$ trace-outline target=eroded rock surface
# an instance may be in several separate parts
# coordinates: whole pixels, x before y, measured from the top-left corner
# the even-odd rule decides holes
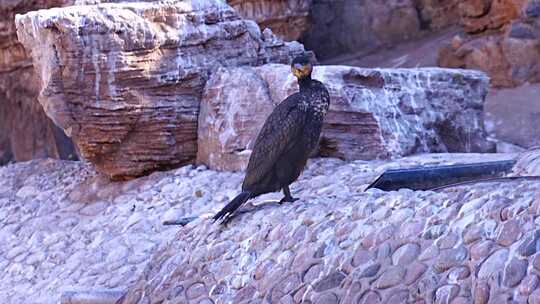
[[[540,82],[540,72],[538,62],[540,51],[538,47],[540,36],[540,3],[536,0],[489,0],[485,1],[464,1],[459,5],[462,18],[463,33],[457,36],[439,51],[439,65],[446,67],[456,67],[482,70],[490,75],[493,85],[499,87],[514,87],[529,82]]]
[[[423,152],[485,152],[494,148],[486,141],[482,118],[483,101],[487,92],[488,80],[482,72],[436,69],[364,69],[341,66],[316,66],[313,77],[325,83],[331,93],[331,108],[325,120],[319,154],[325,156],[337,157],[348,160],[396,157]],[[245,168],[255,138],[262,124],[275,105],[298,90],[295,78],[291,75],[289,66],[271,64],[259,67],[221,68],[211,77],[205,89],[199,118],[198,161],[218,170],[240,170]]]
[[[18,37],[30,52],[40,79],[41,92],[39,100],[48,116],[72,138],[83,156],[95,164],[98,170],[114,178],[136,176],[158,169],[174,167],[194,161],[196,156],[197,118],[202,89],[211,70],[217,66],[256,65],[271,62],[289,62],[292,54],[304,51],[299,43],[284,43],[267,31],[261,33],[255,22],[241,19],[233,9],[221,0],[201,1],[152,2],[105,4],[60,8],[30,13],[17,17]]]
[[[307,31],[310,26],[310,21],[309,17],[312,4],[312,0],[226,0],[243,18],[254,20],[258,23],[262,30],[269,28],[277,35],[282,38],[289,41],[297,40]]]
[[[36,158],[51,157],[67,159],[76,159],[77,155],[71,142],[67,137],[45,114],[42,108],[37,101],[39,86],[29,55],[17,39],[15,25],[15,14],[27,12],[33,10],[65,5],[69,0],[58,0],[54,1],[0,1],[0,166],[12,160],[19,161]]]
[[[257,210],[238,215],[226,228],[214,225],[208,220],[198,220],[181,229],[172,241],[158,249],[140,279],[131,288],[122,303],[141,303],[167,301],[186,303],[246,303],[283,302],[294,303],[328,301],[323,303],[414,303],[418,301],[429,303],[495,303],[500,299],[510,299],[516,302],[533,301],[537,296],[534,291],[538,284],[538,231],[535,222],[539,216],[540,181],[480,184],[451,188],[440,192],[403,190],[390,192],[373,190],[362,192],[366,180],[362,177],[370,171],[366,165],[372,163],[358,161],[347,164],[333,160],[313,161],[300,181],[292,187],[301,200],[294,204],[276,205],[269,203]],[[496,160],[485,154],[474,161]],[[455,158],[467,159],[467,155],[461,154]],[[414,159],[429,159],[428,154]],[[438,154],[440,161],[447,156]]]

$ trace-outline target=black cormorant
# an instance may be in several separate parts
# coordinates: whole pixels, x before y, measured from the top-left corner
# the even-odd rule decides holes
[[[283,190],[284,196],[279,203],[293,202],[298,199],[291,196],[289,185],[297,179],[303,170],[310,154],[317,147],[324,119],[330,105],[330,96],[324,84],[311,78],[312,66],[309,55],[305,54],[295,58],[291,65],[292,73],[298,78],[299,92],[289,96],[278,105],[267,118],[256,139],[242,186],[242,192],[213,217],[214,221],[222,219],[226,223],[236,210],[249,199],[267,193]]]

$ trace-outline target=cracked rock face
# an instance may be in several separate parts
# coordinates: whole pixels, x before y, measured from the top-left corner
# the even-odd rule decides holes
[[[312,78],[322,81],[329,89],[331,96],[330,111],[326,117],[320,144],[319,154],[348,160],[396,157],[422,152],[489,152],[493,147],[486,139],[482,117],[483,104],[488,85],[488,78],[480,72],[438,69],[364,69],[341,66],[316,66]],[[199,132],[197,161],[217,170],[242,170],[246,167],[254,140],[264,121],[275,105],[299,89],[287,65],[270,64],[259,67],[221,68],[210,78],[204,91],[199,119]]]
[[[218,66],[257,65],[272,62],[288,63],[293,54],[304,50],[298,43],[284,43],[267,31],[261,33],[254,21],[242,20],[230,6],[220,0],[200,1],[186,1],[167,2],[115,3],[49,9],[17,16],[16,21],[19,39],[31,53],[41,86],[39,100],[48,116],[70,136],[78,147],[83,157],[95,164],[98,170],[114,178],[137,176],[154,170],[177,166],[194,161],[196,154],[197,118],[202,90],[211,70]]]

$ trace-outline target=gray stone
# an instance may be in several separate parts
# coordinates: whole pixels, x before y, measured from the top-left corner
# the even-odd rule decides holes
[[[470,274],[470,271],[468,267],[464,266],[460,266],[453,269],[448,273],[448,278],[450,282],[455,282],[468,278]]]
[[[540,289],[536,289],[528,298],[528,304],[540,304]]]
[[[433,240],[438,238],[446,232],[448,228],[448,225],[444,224],[440,224],[442,225],[434,225],[430,227],[424,232],[423,237],[424,238]]]
[[[529,274],[522,280],[520,285],[519,285],[518,289],[521,295],[527,296],[531,294],[537,287],[540,282],[539,277],[533,274]]]
[[[402,246],[397,249],[392,255],[392,261],[394,265],[407,265],[414,261],[419,254],[420,252],[420,248],[421,247],[416,244],[409,243]]]
[[[458,285],[453,284],[451,285],[445,285],[438,288],[435,294],[435,303],[440,304],[450,304],[453,299],[456,298],[459,292],[460,288]]]
[[[325,294],[315,296],[313,302],[315,304],[337,304],[339,303],[339,299],[337,295],[333,293],[329,292],[327,293],[323,293]]]
[[[496,239],[497,243],[503,246],[509,246],[513,243],[519,238],[521,234],[520,223],[516,220],[511,219],[505,222],[501,225]]]
[[[470,250],[471,258],[473,260],[481,260],[486,257],[497,247],[495,242],[494,242],[490,240],[484,240],[473,244]]]
[[[508,249],[499,249],[490,255],[482,264],[478,273],[478,278],[483,279],[489,279],[504,269],[505,263],[508,257]]]
[[[443,272],[453,267],[459,266],[468,256],[468,252],[466,248],[460,245],[459,247],[451,249],[444,250],[440,253],[435,262],[433,266],[437,272]]]
[[[324,277],[320,280],[316,282],[315,282],[313,286],[315,291],[320,292],[337,287],[338,287],[345,278],[346,277],[344,273],[338,272],[334,272]]]
[[[425,272],[428,268],[425,264],[415,262],[407,266],[407,271],[406,275],[404,279],[404,284],[409,285],[410,285],[416,282]]]
[[[186,292],[187,297],[191,300],[196,299],[207,293],[205,285],[202,283],[195,283],[188,287],[188,288]]]
[[[381,264],[379,263],[374,263],[372,264],[366,265],[359,273],[357,277],[358,279],[367,277],[367,278],[375,276],[381,268]]]
[[[522,257],[528,257],[534,254],[539,251],[540,247],[540,231],[534,231],[534,232],[530,234],[520,242],[520,243],[516,250],[516,253]]]
[[[488,284],[484,282],[477,282],[473,289],[473,295],[474,303],[477,304],[487,304],[490,298],[490,288]]]
[[[386,303],[398,303],[409,302],[409,294],[410,294],[408,290],[392,290],[386,301]]]
[[[363,294],[358,302],[360,304],[377,304],[382,302],[381,296],[375,291],[370,291],[372,290],[368,291]]]
[[[503,285],[509,287],[513,287],[519,284],[521,280],[522,280],[526,273],[528,264],[526,260],[520,260],[514,258],[507,262],[504,268],[503,277]]]
[[[392,287],[402,282],[403,279],[405,275],[406,271],[402,266],[390,266],[387,270],[386,269],[375,283],[374,286],[379,289],[384,289]]]

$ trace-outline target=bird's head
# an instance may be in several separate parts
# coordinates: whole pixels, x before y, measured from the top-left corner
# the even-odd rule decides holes
[[[298,56],[292,61],[291,68],[292,72],[299,80],[302,79],[309,78],[311,75],[313,67],[310,56],[307,54],[303,54]]]

